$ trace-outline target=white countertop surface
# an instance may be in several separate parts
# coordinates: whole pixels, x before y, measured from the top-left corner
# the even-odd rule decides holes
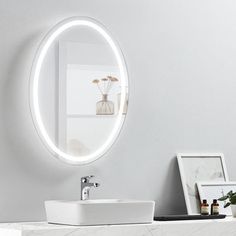
[[[156,221],[150,224],[117,225],[86,226],[73,226],[61,225],[49,224],[45,222],[31,222],[9,223],[0,223],[0,236],[69,236],[114,236],[119,236],[117,235],[126,236],[170,236],[174,235],[179,236],[210,236],[211,234],[215,236],[236,236],[236,218],[229,217],[225,219],[213,220],[200,220],[178,221],[158,222]]]

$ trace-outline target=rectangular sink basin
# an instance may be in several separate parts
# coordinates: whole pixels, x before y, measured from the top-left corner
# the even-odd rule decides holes
[[[89,225],[124,224],[151,223],[153,220],[154,214],[154,210],[155,202],[153,201],[126,200],[110,199],[106,200],[105,199],[101,200],[96,200],[74,201],[64,201],[56,200],[46,201],[45,204],[47,219],[48,223],[64,224],[69,225]]]

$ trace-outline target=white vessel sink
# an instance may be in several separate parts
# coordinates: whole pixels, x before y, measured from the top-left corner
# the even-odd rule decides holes
[[[74,201],[59,201],[61,200],[46,201],[45,204],[47,219],[49,223],[63,224],[72,225],[90,225],[113,224],[121,224],[144,223],[151,223],[153,220],[155,203],[152,201],[125,200],[111,199],[107,200],[103,200],[96,200]]]

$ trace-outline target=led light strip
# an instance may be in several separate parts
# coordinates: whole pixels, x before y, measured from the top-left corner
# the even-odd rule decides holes
[[[35,124],[38,129],[40,135],[43,140],[52,151],[57,154],[58,158],[68,163],[73,164],[86,164],[94,161],[103,155],[109,149],[116,139],[120,131],[124,121],[122,115],[125,103],[126,95],[126,82],[128,78],[125,64],[122,53],[119,48],[107,32],[104,27],[92,19],[88,18],[83,18],[77,17],[68,19],[58,24],[46,37],[41,46],[35,59],[35,63],[32,71],[32,75],[31,108],[33,115]],[[56,38],[65,31],[70,28],[77,26],[86,26],[91,28],[98,32],[105,39],[112,49],[116,59],[119,69],[120,73],[121,85],[121,103],[116,122],[112,131],[105,143],[99,148],[94,152],[88,155],[82,156],[73,156],[66,153],[60,150],[53,142],[50,138],[47,132],[43,123],[40,111],[39,102],[39,82],[41,67],[48,50]]]

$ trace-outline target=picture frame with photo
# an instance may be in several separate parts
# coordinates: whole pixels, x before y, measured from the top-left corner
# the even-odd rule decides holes
[[[224,196],[229,192],[232,190],[234,192],[236,192],[236,182],[226,182],[224,183],[220,182],[216,183],[208,182],[198,182],[197,184],[200,198],[201,202],[204,198],[205,199],[208,201],[209,205],[212,203],[213,199],[218,199]],[[232,211],[230,207],[224,208],[224,206],[226,202],[222,201],[218,201],[219,205],[219,210],[220,214],[224,214],[230,216],[232,215]]]
[[[186,204],[187,212],[189,215],[196,214],[200,214],[200,199],[197,186],[197,182],[228,182],[229,180],[228,174],[225,162],[224,155],[221,153],[178,153],[177,158],[180,174],[184,195],[185,200]]]

